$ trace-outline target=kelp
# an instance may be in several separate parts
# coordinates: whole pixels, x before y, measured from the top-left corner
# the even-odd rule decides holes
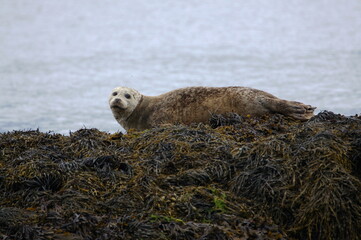
[[[276,114],[262,117],[240,116],[236,114],[212,115],[208,124],[176,125],[166,125],[140,132],[132,130],[125,134],[119,132],[111,134],[94,129],[81,129],[66,136],[50,132],[44,133],[37,130],[7,132],[0,135],[0,236],[4,239],[361,239],[361,119],[358,115],[350,117],[323,111],[305,123]]]

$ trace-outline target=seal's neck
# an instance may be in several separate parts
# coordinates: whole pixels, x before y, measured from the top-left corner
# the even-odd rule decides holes
[[[144,98],[144,96],[142,95],[137,105],[130,115],[123,121],[128,122],[132,117],[133,116],[139,114],[139,107],[140,109]]]

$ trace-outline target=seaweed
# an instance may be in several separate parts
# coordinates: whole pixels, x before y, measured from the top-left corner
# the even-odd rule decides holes
[[[347,117],[324,110],[305,123],[276,114],[262,117],[240,116],[236,114],[212,115],[208,124],[168,125],[142,131],[129,130],[127,134],[102,132],[96,129],[81,129],[68,135],[62,135],[50,132],[46,133],[35,130],[0,133],[0,236],[4,239],[361,239],[361,119],[359,115]]]

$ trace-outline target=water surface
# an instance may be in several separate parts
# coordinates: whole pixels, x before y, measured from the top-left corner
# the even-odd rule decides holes
[[[156,95],[179,87],[190,86],[247,86],[262,89],[282,98],[304,102],[318,107],[318,111],[325,109],[350,116],[361,112],[361,2],[357,0],[303,0],[283,1],[279,0],[227,1],[222,0],[208,1],[185,0],[181,1],[161,0],[148,1],[144,0],[120,1],[73,0],[52,1],[0,0],[0,132],[18,129],[36,129],[66,133],[85,127],[113,132],[121,129],[112,116],[107,104],[108,96],[113,88],[120,85],[132,87],[147,95]]]

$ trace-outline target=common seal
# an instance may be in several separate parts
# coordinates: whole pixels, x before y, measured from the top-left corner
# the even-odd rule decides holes
[[[279,113],[300,120],[309,120],[313,115],[315,107],[298,102],[280,99],[269,93],[256,89],[244,87],[190,87],[178,89],[156,96],[146,96],[131,88],[123,87],[117,87],[112,92],[109,98],[109,105],[115,118],[123,128],[127,130],[133,128],[138,130],[142,130],[157,126],[162,124],[173,123],[189,124],[195,122],[207,122],[212,114],[223,114],[233,112],[242,115],[260,116],[266,114]]]

